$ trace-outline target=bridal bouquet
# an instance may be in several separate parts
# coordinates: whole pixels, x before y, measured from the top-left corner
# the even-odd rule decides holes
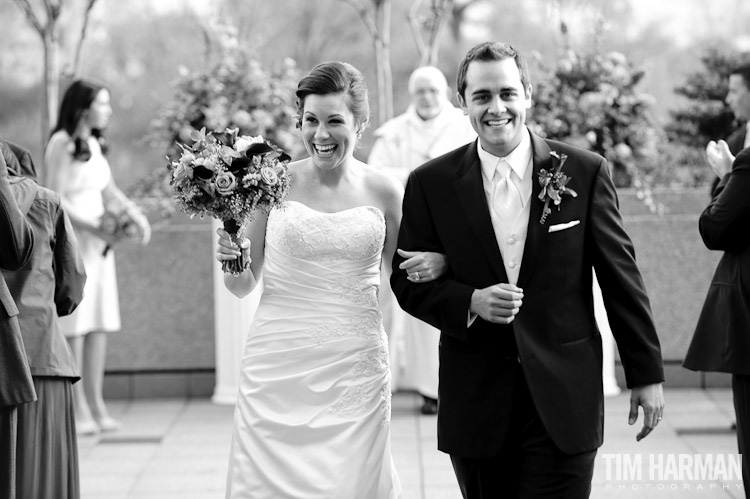
[[[191,134],[192,146],[177,143],[182,152],[178,160],[172,161],[168,167],[170,171],[170,185],[180,209],[191,217],[208,215],[220,220],[234,241],[238,241],[246,223],[251,220],[254,210],[270,211],[274,207],[280,205],[287,193],[290,185],[287,165],[291,158],[277,147],[261,137],[239,136],[237,129],[228,129],[221,133],[209,132],[204,128]],[[236,275],[247,269],[250,263],[241,257],[236,260],[224,261],[223,271]]]

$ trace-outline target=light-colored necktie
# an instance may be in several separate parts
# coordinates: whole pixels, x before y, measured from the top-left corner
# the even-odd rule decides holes
[[[512,170],[509,164],[504,160],[500,160],[497,165],[493,179],[493,190],[492,207],[500,221],[503,227],[509,228],[521,211],[522,207],[522,203],[520,193],[511,178]]]

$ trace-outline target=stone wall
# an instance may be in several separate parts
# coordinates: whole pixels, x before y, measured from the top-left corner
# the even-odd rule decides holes
[[[183,395],[209,396],[213,391],[215,358],[214,323],[212,268],[216,264],[211,239],[211,224],[209,220],[192,220],[182,215],[175,215],[170,221],[154,225],[151,243],[144,247],[133,244],[123,244],[115,248],[123,331],[109,335],[107,361],[106,394],[113,397],[133,397]]]
[[[109,337],[106,385],[107,395],[113,397],[181,396],[211,396],[214,384],[215,350],[212,270],[215,263],[211,239],[210,220],[191,220],[179,214],[168,223],[155,226],[152,242],[147,246],[123,245],[116,250],[123,330]],[[695,387],[709,385],[727,386],[728,377],[721,375],[706,376],[683,369],[680,364],[688,345],[720,253],[708,251],[702,243],[697,227],[698,216],[709,200],[707,190],[657,191],[657,199],[667,207],[667,214],[660,216],[650,214],[633,191],[619,191],[624,223],[633,240],[637,259],[648,290],[666,364],[668,386]],[[618,366],[618,381],[624,387],[622,369]]]
[[[721,252],[709,251],[702,242],[698,229],[699,216],[710,200],[708,188],[697,190],[673,190],[657,191],[655,197],[668,209],[664,215],[651,215],[633,191],[623,190],[618,193],[625,226],[633,240],[639,265],[650,297],[653,314],[662,346],[666,369],[667,386],[728,386],[728,376],[719,374],[705,376],[682,368],[681,363],[690,342],[700,311]],[[619,368],[618,380],[624,387],[624,379]]]

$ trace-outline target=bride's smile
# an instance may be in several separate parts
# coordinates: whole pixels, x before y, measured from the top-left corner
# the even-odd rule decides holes
[[[352,113],[348,108],[344,94],[333,94],[321,95],[311,94],[305,99],[301,130],[306,150],[318,168],[325,169],[333,169],[344,163],[350,158],[356,143],[358,126]]]

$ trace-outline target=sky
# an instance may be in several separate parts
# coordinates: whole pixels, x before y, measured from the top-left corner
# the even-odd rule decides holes
[[[680,45],[687,45],[696,39],[701,40],[721,34],[734,35],[735,43],[739,50],[750,50],[750,3],[746,0],[630,0],[634,13],[633,25],[635,29],[654,23]]]
[[[640,29],[653,23],[667,34],[680,45],[688,45],[696,39],[704,39],[720,33],[736,33],[736,43],[739,49],[750,50],[750,1],[746,0],[629,0],[634,9],[633,32],[637,33]],[[148,4],[149,8],[159,12],[190,8],[203,15],[211,14],[213,1],[209,0],[160,0],[156,2],[141,0]],[[559,0],[561,4],[575,5],[577,0]],[[542,4],[551,2],[543,0]],[[316,1],[314,0],[298,0],[302,1]],[[462,0],[454,0],[458,3]]]

